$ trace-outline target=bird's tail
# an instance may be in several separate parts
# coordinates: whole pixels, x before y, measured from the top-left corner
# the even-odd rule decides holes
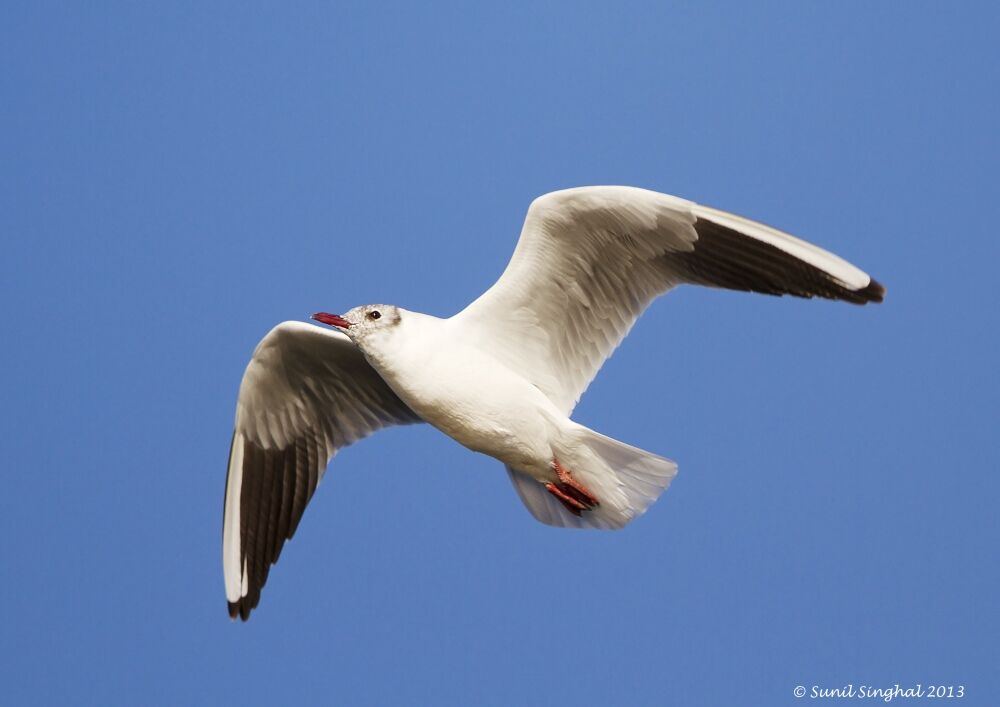
[[[643,513],[669,485],[677,472],[677,465],[673,461],[631,446],[578,425],[566,441],[554,450],[560,465],[593,494],[600,504],[575,515],[539,481],[527,474],[508,467],[508,472],[519,495],[532,514],[542,523],[562,527],[615,529],[623,527]]]

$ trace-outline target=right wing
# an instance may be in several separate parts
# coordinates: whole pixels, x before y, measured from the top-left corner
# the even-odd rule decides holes
[[[885,289],[867,274],[832,253],[763,224],[671,196],[637,188],[608,186],[579,188],[555,192],[537,198],[530,206],[516,249],[504,273],[490,289],[453,318],[462,324],[463,336],[494,355],[512,369],[521,371],[565,413],[569,414],[597,371],[653,299],[679,284],[688,283],[771,294],[837,299],[859,304],[882,301]]]
[[[283,322],[270,331],[258,345],[244,375],[239,392],[233,440],[230,453],[224,506],[223,559],[226,591],[230,617],[246,620],[257,605],[271,565],[277,561],[285,541],[293,536],[305,508],[335,451],[387,426],[422,421],[393,392],[345,334],[298,322]]]

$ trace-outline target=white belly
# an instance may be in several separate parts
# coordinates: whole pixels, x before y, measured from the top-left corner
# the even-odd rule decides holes
[[[475,350],[449,351],[447,356],[427,357],[415,366],[397,365],[382,374],[400,398],[425,420],[467,448],[492,456],[513,467],[539,477],[548,475],[553,454],[552,445],[564,425],[571,424],[539,389],[492,358]]]

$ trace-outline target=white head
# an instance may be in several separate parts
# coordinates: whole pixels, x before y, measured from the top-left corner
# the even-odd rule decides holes
[[[338,328],[346,334],[364,351],[366,343],[375,343],[397,331],[399,325],[402,321],[405,311],[393,305],[370,304],[353,308],[342,315],[336,315],[325,313],[317,313],[312,315],[312,319]]]

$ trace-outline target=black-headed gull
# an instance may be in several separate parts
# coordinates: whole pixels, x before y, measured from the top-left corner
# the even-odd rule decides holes
[[[389,305],[365,305],[339,315],[320,313],[312,317],[336,330],[297,322],[280,323],[258,344],[241,383],[229,463],[224,511],[223,556],[229,615],[247,619],[285,542],[290,538],[335,451],[389,425],[427,422],[470,449],[501,460],[527,509],[543,524],[579,528],[621,528],[643,513],[668,485],[678,470],[675,462],[614,440],[574,422],[568,417],[595,374],[653,299],[677,285],[689,283],[777,295],[816,296],[859,304],[882,301],[885,289],[867,274],[833,254],[768,226],[675,197],[631,187],[587,187],[549,193],[531,203],[515,252],[501,278],[459,314],[443,319]]]

